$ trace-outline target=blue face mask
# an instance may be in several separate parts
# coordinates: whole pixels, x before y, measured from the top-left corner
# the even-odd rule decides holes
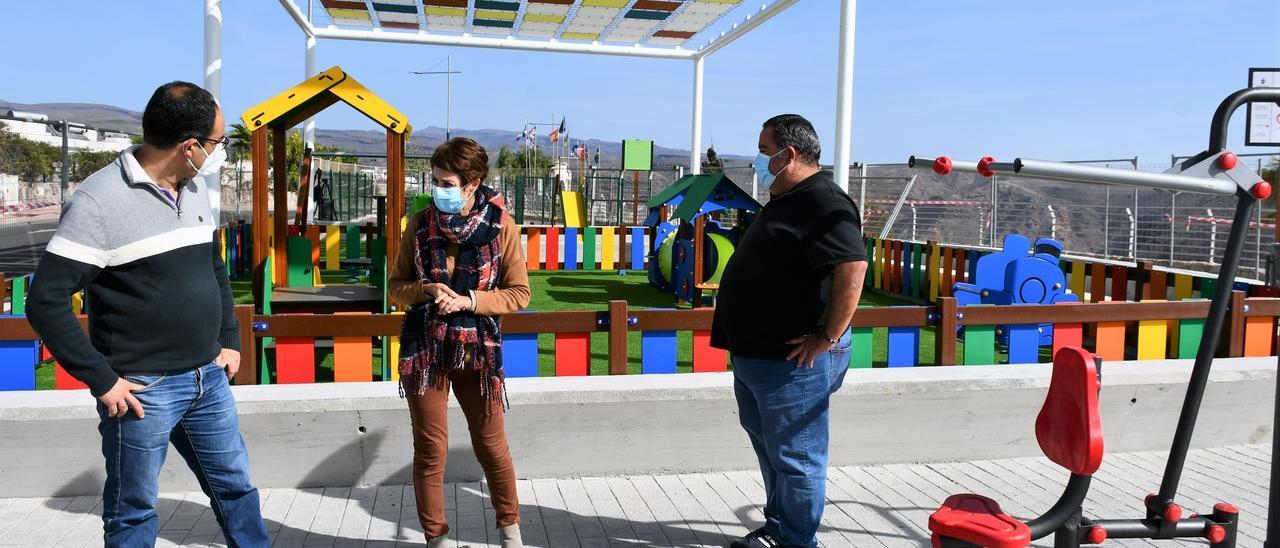
[[[759,153],[754,161],[754,168],[757,174],[758,180],[758,184],[767,191],[775,181],[776,175],[769,170],[769,164],[772,159],[778,155],[786,151],[786,148],[771,156],[767,156],[763,153]]]
[[[432,193],[434,207],[444,213],[451,214],[455,214],[459,213],[464,203],[460,187],[445,187],[433,186]]]

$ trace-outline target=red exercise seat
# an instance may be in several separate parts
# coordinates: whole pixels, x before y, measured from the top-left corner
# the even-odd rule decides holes
[[[960,494],[950,496],[930,518],[929,527],[934,534],[932,538],[934,548],[941,548],[941,536],[970,543],[978,546],[994,548],[1024,548],[1030,545],[1031,535],[1029,528],[1021,521],[1002,512],[998,503],[990,498],[974,494]]]
[[[1035,426],[1039,446],[1048,458],[1079,476],[1091,476],[1100,466],[1103,453],[1103,441],[1097,398],[1099,383],[1094,357],[1079,347],[1064,347],[1055,354],[1049,390]],[[989,498],[973,494],[951,495],[930,517],[929,524],[934,548],[942,548],[943,538],[955,540],[986,548],[1025,548],[1031,544],[1031,531],[1025,523],[1002,512],[997,502]]]

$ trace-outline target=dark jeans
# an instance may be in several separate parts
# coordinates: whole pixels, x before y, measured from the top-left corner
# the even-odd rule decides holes
[[[211,502],[211,507],[230,547],[266,547],[271,543],[261,517],[258,490],[251,485],[247,453],[239,428],[236,408],[225,370],[215,363],[179,374],[161,375],[127,375],[126,380],[146,387],[133,393],[143,406],[146,418],[139,419],[132,411],[122,418],[107,417],[105,407],[99,402],[100,430],[107,474],[103,502],[104,538],[107,547],[149,547],[155,544],[159,527],[156,505],[158,493],[158,477],[171,442],[184,458]]]
[[[787,546],[817,547],[816,537],[825,505],[825,485],[828,459],[830,395],[840,388],[849,365],[851,333],[846,331],[833,349],[819,356],[812,367],[797,367],[795,361],[753,359],[736,356],[732,359],[740,421],[748,435],[758,458],[766,492],[765,529],[774,539]]]

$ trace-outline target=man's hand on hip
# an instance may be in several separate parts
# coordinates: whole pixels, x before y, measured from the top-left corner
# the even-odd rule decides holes
[[[811,334],[797,337],[787,341],[787,344],[796,345],[785,359],[789,360],[797,360],[797,368],[802,366],[812,368],[815,360],[823,353],[829,351],[834,345],[820,336]]]
[[[144,386],[133,383],[121,377],[110,390],[97,399],[106,407],[108,416],[114,418],[123,418],[131,408],[140,420],[145,414],[142,405],[131,392],[143,389]]]
[[[215,358],[214,363],[220,365],[225,369],[226,373],[229,378],[234,377],[240,366],[241,355],[239,351],[223,348],[217,358]]]

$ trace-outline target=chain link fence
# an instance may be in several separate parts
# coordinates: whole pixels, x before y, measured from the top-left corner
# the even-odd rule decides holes
[[[941,178],[930,172],[912,170],[901,164],[855,166],[850,185],[850,194],[864,194],[864,230],[868,235],[920,241],[932,240],[955,245],[998,247],[1004,235],[1012,233],[1059,239],[1069,254],[1125,261],[1149,260],[1166,267],[1216,273],[1224,250],[1236,203],[1233,197],[1078,184],[1002,175],[989,178],[963,172]],[[1263,201],[1253,214],[1240,265],[1241,277],[1263,278],[1270,247],[1275,241],[1275,199]],[[1144,163],[1136,159],[1074,162],[1105,167],[1159,172],[1186,158],[1174,156],[1170,164]],[[1271,154],[1241,158],[1258,173],[1273,169],[1280,157]],[[903,210],[885,232],[883,228],[900,197]],[[902,191],[912,175],[918,178],[905,197]]]
[[[1236,202],[1229,197],[1065,183],[999,175],[993,178],[961,173],[940,178],[931,172],[910,169],[902,164],[860,164],[852,166],[849,192],[861,210],[867,236],[997,248],[1006,233],[1060,239],[1068,254],[1126,261],[1149,260],[1164,266],[1208,272],[1218,269]],[[493,170],[488,184],[503,192],[521,224],[563,223],[562,189],[582,192],[587,224],[595,226],[622,225],[644,220],[648,212],[646,202],[676,181],[685,171],[679,168],[639,174],[615,170],[589,169],[566,184],[519,170]],[[377,196],[385,194],[385,167],[344,164],[318,159],[315,168],[328,176],[337,221],[355,221],[371,215]],[[57,205],[36,213],[0,212],[0,271],[29,272],[57,224]],[[1265,201],[1253,216],[1241,262],[1241,277],[1263,278],[1270,247],[1275,241],[1275,199]],[[247,166],[229,164],[222,172],[222,209],[224,222],[252,219],[252,180]],[[730,159],[723,167],[724,174],[763,204],[768,202],[768,191],[757,184],[750,162]],[[1185,157],[1172,156],[1168,161],[1144,162],[1137,158],[1075,162],[1118,169],[1163,171]],[[1241,155],[1242,162],[1259,173],[1270,172],[1270,182],[1280,188],[1274,174],[1280,155]],[[417,169],[408,174],[408,198],[424,189],[426,174]],[[57,194],[49,194],[50,202],[57,204]]]
[[[491,175],[490,185],[505,194],[517,221],[522,224],[539,225],[564,223],[563,191],[570,190],[579,192],[583,200],[585,221],[590,226],[626,225],[643,223],[648,213],[647,201],[678,180],[681,172],[676,170],[665,170],[639,173],[602,169],[588,169],[585,174],[571,181],[560,181],[553,177],[528,174],[523,170],[500,170]]]

